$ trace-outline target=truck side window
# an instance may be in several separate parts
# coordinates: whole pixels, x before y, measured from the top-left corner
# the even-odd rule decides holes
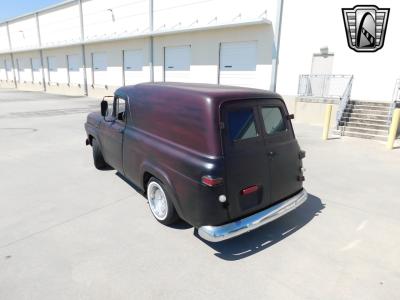
[[[263,107],[261,111],[262,111],[262,115],[263,121],[265,128],[266,133],[268,134],[272,134],[280,132],[286,131],[286,127],[283,116],[282,115],[281,109],[278,107]]]
[[[115,107],[115,116],[116,116],[118,120],[125,121],[126,117],[125,110],[126,101],[124,99],[120,98],[116,98]]]
[[[254,112],[252,108],[242,108],[237,110],[231,111],[228,112],[228,126],[229,136],[232,141],[244,140],[247,139],[257,137],[258,135],[255,122]]]

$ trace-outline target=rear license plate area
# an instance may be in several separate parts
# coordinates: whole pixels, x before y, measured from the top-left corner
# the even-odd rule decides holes
[[[262,195],[262,188],[259,188],[257,191],[250,194],[245,195],[241,194],[239,196],[240,201],[239,199],[240,208],[243,210],[247,210],[253,208],[257,206],[261,203]]]

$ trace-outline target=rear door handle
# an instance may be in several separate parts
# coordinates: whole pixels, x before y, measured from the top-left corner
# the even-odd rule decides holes
[[[119,133],[123,133],[124,132],[124,128],[122,128],[118,130]]]
[[[268,156],[271,157],[275,156],[276,154],[277,153],[273,151],[269,151],[271,152],[268,152]]]

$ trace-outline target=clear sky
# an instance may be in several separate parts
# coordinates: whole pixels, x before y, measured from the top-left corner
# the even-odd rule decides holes
[[[6,0],[0,0],[0,22],[5,21],[11,18],[31,12],[38,10],[47,6],[62,2],[65,0]]]

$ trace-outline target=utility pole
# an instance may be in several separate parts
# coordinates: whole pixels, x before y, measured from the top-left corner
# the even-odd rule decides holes
[[[87,75],[86,67],[87,69],[86,62],[86,54],[84,40],[85,42],[84,30],[83,11],[82,4],[82,0],[79,0],[79,8],[80,22],[81,38],[81,42],[82,62],[83,70],[84,90],[84,95],[87,96],[88,94]]]
[[[42,78],[43,86],[43,90],[46,91],[46,84],[44,68],[44,63],[42,46],[40,30],[39,17],[38,13],[35,13],[36,22],[38,39],[39,51],[41,67]]]
[[[274,46],[272,56],[272,70],[271,75],[270,90],[276,93],[277,76],[279,60],[280,37],[281,33],[282,16],[284,0],[277,0],[277,13],[274,34]]]
[[[149,0],[149,29],[150,33],[149,42],[149,61],[150,77],[150,81],[153,82],[154,82],[154,53],[153,49],[154,45],[153,35],[152,37],[153,31],[153,0]]]
[[[14,59],[12,50],[12,46],[10,33],[9,26],[9,22],[6,22],[7,33],[8,37],[9,47],[11,59],[11,63],[13,72],[14,85],[16,89],[17,87],[16,76],[15,72]]]

